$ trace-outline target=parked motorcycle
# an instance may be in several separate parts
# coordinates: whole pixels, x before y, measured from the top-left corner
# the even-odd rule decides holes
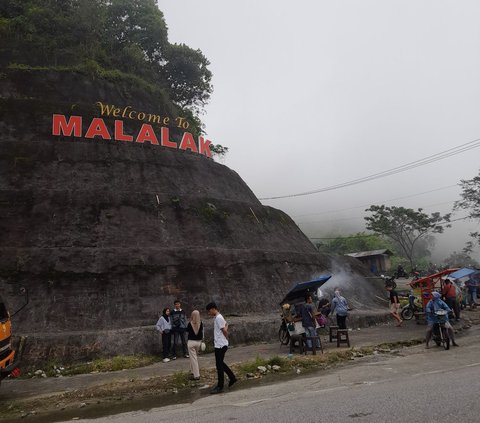
[[[415,313],[421,312],[422,308],[416,305],[415,302],[415,296],[411,293],[408,298],[408,304],[403,307],[401,311],[401,318],[404,320],[410,320],[414,317]]]
[[[287,328],[287,324],[285,320],[286,319],[282,319],[281,326],[280,326],[278,334],[281,345],[288,345],[290,341],[290,335]]]
[[[446,326],[445,328],[446,317],[448,313],[446,310],[436,310],[435,314],[437,318],[437,322],[433,326],[432,338],[438,347],[439,346],[443,345],[444,349],[447,350],[450,348],[450,339],[448,333]]]

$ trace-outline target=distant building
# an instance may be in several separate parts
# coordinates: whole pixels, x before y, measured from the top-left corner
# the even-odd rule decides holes
[[[353,257],[359,260],[363,263],[369,268],[371,272],[375,274],[384,273],[389,271],[391,267],[391,262],[390,257],[394,253],[387,249],[380,249],[382,250],[365,251],[346,254],[348,256]]]

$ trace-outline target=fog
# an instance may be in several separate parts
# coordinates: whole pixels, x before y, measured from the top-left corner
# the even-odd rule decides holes
[[[223,163],[238,172],[259,198],[294,194],[331,186],[401,166],[480,138],[480,25],[480,3],[476,1],[363,1],[207,0],[159,0],[159,8],[164,12],[171,42],[184,43],[203,52],[212,63],[214,92],[203,116],[206,134],[213,142],[230,148]],[[395,175],[348,187],[311,195],[261,202],[286,211],[309,237],[330,237],[364,230],[364,210],[371,204],[387,204],[448,213],[459,196],[458,181],[476,176],[480,166],[480,147]],[[458,220],[443,235],[438,235],[433,259],[440,261],[445,254],[462,249],[471,231],[478,230],[478,222]],[[461,218],[467,214],[461,210],[453,218]]]
[[[348,299],[349,306],[357,310],[378,309],[379,305],[383,307],[387,305],[385,301],[386,291],[383,285],[383,281],[379,282],[378,278],[364,278],[359,276],[357,272],[353,272],[343,263],[339,264],[334,260],[331,261],[331,271],[332,277],[320,288],[323,294],[326,298],[333,299],[335,290],[339,289],[342,295]]]

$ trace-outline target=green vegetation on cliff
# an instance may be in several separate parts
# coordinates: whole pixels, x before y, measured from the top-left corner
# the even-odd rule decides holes
[[[0,5],[0,68],[48,69],[69,71],[74,70],[93,73],[98,77],[122,77],[128,75],[165,93],[173,103],[196,112],[206,104],[212,91],[211,79],[212,75],[208,68],[209,62],[200,50],[195,50],[183,44],[171,44],[168,40],[168,31],[163,14],[158,8],[155,0],[1,0]]]

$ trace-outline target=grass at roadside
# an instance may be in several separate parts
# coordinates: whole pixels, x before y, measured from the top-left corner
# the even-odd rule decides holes
[[[121,400],[130,400],[147,396],[174,398],[167,396],[182,393],[186,395],[202,387],[213,386],[216,382],[216,372],[215,368],[201,369],[201,382],[191,380],[189,372],[176,372],[167,376],[117,382],[90,388],[80,389],[53,395],[46,398],[29,398],[5,404],[0,401],[0,420],[38,413],[38,415],[60,410],[77,410],[82,404],[93,407],[97,404],[114,404]],[[292,357],[282,356],[264,357],[258,356],[251,360],[233,365],[233,370],[242,383],[243,387],[254,386],[255,380],[266,377],[272,382],[281,377],[294,377],[316,371],[330,369],[359,358],[379,353],[391,353],[404,346],[419,344],[418,340],[388,344],[384,344],[357,349],[341,349],[314,355],[296,355]],[[95,360],[82,366],[76,366],[67,370],[75,374],[88,371],[108,371],[147,365],[159,360],[154,357],[130,357],[121,356],[110,359]],[[262,365],[267,370],[257,368]]]
[[[127,356],[122,355],[109,358],[99,358],[88,362],[68,365],[64,365],[53,362],[49,362],[35,368],[27,369],[22,377],[31,377],[35,375],[35,371],[41,369],[47,377],[64,376],[71,376],[75,375],[99,372],[109,372],[144,367],[155,363],[161,360],[161,358],[154,356]]]

